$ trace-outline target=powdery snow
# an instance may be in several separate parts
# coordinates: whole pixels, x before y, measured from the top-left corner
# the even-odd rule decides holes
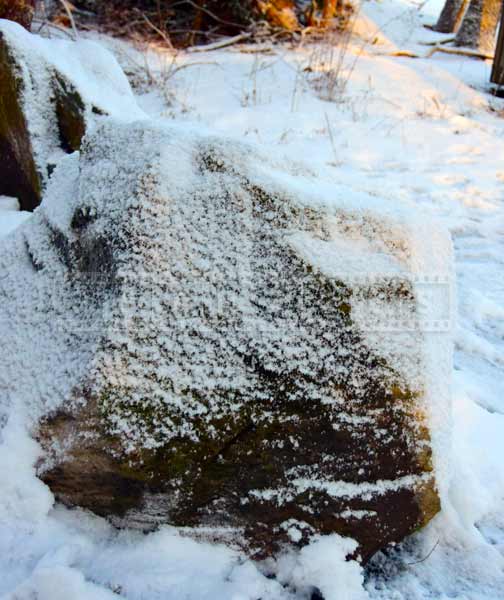
[[[110,119],[85,139],[83,150],[63,159],[51,178],[43,202],[27,225],[19,229],[0,254],[6,304],[0,308],[5,346],[0,352],[0,378],[5,382],[4,413],[28,406],[33,422],[50,412],[84,404],[90,396],[97,398],[103,414],[83,435],[89,440],[103,432],[119,437],[115,451],[135,456],[145,448],[163,447],[172,439],[199,442],[208,438],[222,443],[221,419],[235,427],[245,411],[273,394],[254,368],[250,369],[243,355],[255,357],[270,373],[302,373],[282,394],[286,402],[323,403],[327,409],[325,427],[334,432],[342,428],[358,442],[365,436],[375,441],[360,463],[361,472],[345,497],[368,499],[404,488],[422,490],[433,484],[432,472],[423,477],[401,477],[416,472],[431,444],[421,432],[423,416],[432,403],[449,415],[449,374],[439,370],[451,360],[450,330],[430,332],[422,322],[419,308],[432,315],[437,299],[422,298],[412,267],[430,262],[425,244],[415,242],[413,232],[423,218],[398,213],[375,199],[362,193],[353,206],[351,188],[319,189],[316,195],[302,192],[317,185],[317,179],[296,174],[289,161],[274,166],[275,177],[269,176],[270,157],[235,141],[202,137],[195,130],[153,121],[122,124]],[[388,311],[387,335],[373,335],[367,344],[373,322],[345,324],[345,318],[324,310],[326,300],[317,293],[305,296],[313,286],[313,271],[327,270],[347,240],[353,257],[365,256],[358,269],[339,261],[328,284],[343,285],[364,305]],[[283,480],[297,495],[327,489],[328,497],[337,497],[333,483],[348,477],[334,456],[321,454],[316,464],[298,451],[294,471],[270,478],[270,485],[281,487],[273,502],[290,497]],[[380,451],[394,456],[391,432],[378,426],[380,410],[369,409],[369,397],[382,382],[389,389],[404,389],[419,395],[405,406],[399,400],[391,407],[402,426],[403,454],[412,453],[412,465],[401,466],[398,480],[394,466],[384,474]],[[135,524],[165,522],[181,505],[169,487],[135,514]],[[39,469],[50,470],[65,452],[81,455],[80,441],[67,438],[54,445]],[[300,230],[318,251],[300,264],[288,240]],[[75,272],[95,268],[110,285],[93,278],[91,285]],[[450,279],[450,244],[445,240],[443,252],[445,278]],[[302,416],[293,444],[304,444]],[[91,216],[84,229],[74,226],[76,216]],[[392,480],[369,485],[377,476],[374,467]],[[266,403],[255,423],[272,418]],[[340,385],[345,392],[344,406],[332,391]],[[450,427],[439,423],[435,435],[446,436]],[[139,418],[138,407],[155,416],[154,420]],[[412,324],[409,331],[397,315],[402,311]],[[402,270],[381,271],[400,259]],[[433,334],[440,347],[433,353],[428,343]],[[31,358],[21,377],[16,377],[26,356]],[[369,374],[369,351],[378,359]],[[181,477],[169,485],[177,490],[185,484]],[[337,505],[338,511],[349,507],[345,500]],[[320,485],[323,476],[331,484],[326,488]],[[222,162],[222,169],[213,168],[214,161]],[[121,523],[133,523],[126,513]],[[307,508],[307,521],[316,508]],[[109,283],[118,268],[114,286]]]
[[[16,228],[31,216],[31,214],[25,211],[20,211],[18,199],[5,196],[0,196],[0,238],[15,230]]]
[[[485,94],[491,65],[470,59],[437,54],[427,61],[383,56],[392,47],[426,51],[418,42],[440,37],[422,28],[422,22],[432,22],[441,6],[427,3],[428,16],[417,5],[387,0],[365,3],[361,31],[379,33],[380,45],[351,44],[346,66],[354,64],[345,93],[334,102],[321,101],[301,70],[317,57],[309,45],[294,51],[275,47],[273,55],[242,54],[237,48],[197,56],[198,62],[209,63],[183,69],[166,82],[172,106],[165,105],[166,94],[154,90],[140,98],[141,107],[153,117],[182,120],[197,127],[253,142],[275,160],[304,161],[299,171],[317,176],[320,186],[353,194],[347,199],[350,206],[363,194],[407,212],[419,210],[450,229],[454,240],[458,305],[456,338],[453,429],[451,449],[443,436],[437,443],[438,458],[453,456],[452,465],[445,465],[443,512],[426,528],[388,557],[378,557],[364,584],[359,565],[341,560],[352,542],[331,535],[293,556],[283,557],[277,564],[255,565],[226,548],[184,538],[169,527],[150,535],[115,531],[99,518],[53,506],[50,492],[33,474],[38,448],[26,433],[22,414],[10,420],[2,435],[0,466],[2,489],[0,508],[0,596],[13,599],[73,597],[93,600],[108,597],[153,600],[176,598],[282,599],[305,598],[315,586],[329,599],[425,600],[429,598],[455,598],[459,600],[501,600],[504,587],[504,402],[504,306],[503,119],[504,103]],[[432,261],[444,254],[433,245]],[[422,230],[418,239],[430,239],[430,230]],[[194,56],[181,56],[180,62],[196,62]],[[163,61],[152,53],[153,69]],[[266,577],[275,572],[277,580]]]

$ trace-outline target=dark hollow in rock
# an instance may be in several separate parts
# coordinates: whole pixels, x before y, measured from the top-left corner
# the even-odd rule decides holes
[[[80,95],[74,86],[68,82],[60,75],[55,72],[54,79],[54,84],[56,104],[56,113],[61,146],[65,151],[70,152],[79,150],[86,129],[85,116],[85,105]]]

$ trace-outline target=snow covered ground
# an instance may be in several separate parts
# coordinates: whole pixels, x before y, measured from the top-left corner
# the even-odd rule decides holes
[[[149,535],[114,530],[101,519],[53,505],[52,494],[33,476],[38,447],[24,432],[22,414],[10,422],[0,446],[0,598],[12,600],[93,600],[123,597],[133,600],[210,599],[256,600],[308,598],[312,585],[319,588],[327,600],[418,599],[494,600],[504,598],[504,103],[486,93],[491,65],[484,62],[437,53],[427,60],[390,56],[397,49],[425,54],[430,48],[419,43],[443,38],[423,28],[422,23],[432,22],[440,9],[438,0],[421,6],[405,1],[365,2],[356,30],[362,36],[351,41],[345,53],[306,41],[298,47],[237,47],[205,53],[179,55],[175,62],[166,54],[151,52],[148,57],[149,70],[158,83],[137,97],[143,110],[153,117],[171,119],[251,142],[279,159],[300,163],[339,190],[363,191],[435,217],[453,233],[457,274],[457,321],[454,385],[453,459],[448,493],[442,513],[423,531],[388,556],[378,557],[366,574],[355,564],[342,561],[348,542],[336,537],[322,539],[297,555],[283,557],[277,564],[255,565],[230,549],[187,539],[169,527]],[[106,40],[124,66],[145,77],[144,56],[122,43]],[[4,234],[24,217],[0,198],[0,233]],[[336,72],[341,57],[344,65]]]

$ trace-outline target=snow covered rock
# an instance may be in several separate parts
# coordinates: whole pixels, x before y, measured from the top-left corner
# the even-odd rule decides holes
[[[0,381],[4,416],[22,406],[44,451],[37,472],[63,504],[85,507],[119,525],[149,529],[162,522],[189,528],[190,532],[245,545],[252,556],[266,556],[287,543],[303,545],[314,535],[336,533],[356,539],[362,560],[427,523],[440,510],[437,454],[445,434],[450,365],[450,333],[425,331],[424,320],[436,318],[448,287],[424,299],[417,281],[419,273],[450,275],[450,245],[441,231],[386,214],[376,198],[336,199],[334,190],[317,189],[314,180],[286,170],[235,142],[205,137],[187,130],[143,122],[127,125],[106,119],[96,132],[86,135],[81,152],[69,155],[56,167],[43,202],[31,219],[0,245]],[[423,250],[427,230],[434,253]]]
[[[112,55],[96,44],[88,41],[71,42],[67,40],[45,39],[29,33],[16,23],[4,20],[0,20],[0,147],[0,193],[19,198],[22,209],[31,210],[38,205],[49,175],[62,155],[78,149],[84,132],[91,127],[99,115],[108,114],[135,119],[141,118],[142,114],[136,104],[126,78]]]

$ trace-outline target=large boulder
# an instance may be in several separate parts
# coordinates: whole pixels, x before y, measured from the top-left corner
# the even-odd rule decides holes
[[[449,239],[435,229],[388,213],[376,198],[355,195],[345,200],[337,187],[315,188],[313,179],[289,172],[234,142],[206,138],[183,130],[143,123],[127,126],[109,120],[85,139],[81,152],[66,157],[56,169],[41,208],[0,247],[0,381],[4,415],[22,406],[44,451],[37,471],[61,503],[87,508],[119,525],[149,529],[163,522],[182,527],[184,531],[233,541],[258,558],[276,552],[286,543],[303,545],[316,533],[337,533],[357,539],[361,560],[426,524],[440,509],[437,450],[442,449],[450,372],[450,350],[446,296],[449,290],[450,252]],[[419,274],[436,275],[430,295],[423,294]],[[422,251],[426,231],[436,253]]]
[[[16,23],[0,19],[0,142],[0,195],[18,197],[22,210],[33,210],[40,202],[43,190],[54,167],[64,154],[78,149],[85,131],[92,128],[100,115],[109,114],[118,118],[137,119],[142,117],[125,76],[112,55],[94,42],[45,39],[29,33]]]

